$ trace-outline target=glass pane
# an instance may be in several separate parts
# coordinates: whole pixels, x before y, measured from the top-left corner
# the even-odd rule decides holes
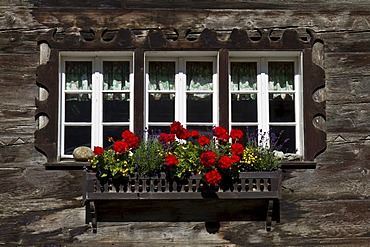
[[[212,94],[187,94],[187,122],[212,122]]]
[[[64,154],[72,154],[74,149],[81,146],[91,147],[91,127],[89,126],[66,126],[65,129],[65,133],[64,140],[65,140],[64,147]]]
[[[169,126],[149,126],[149,130],[148,128],[147,132],[149,136],[147,137],[151,137],[155,138],[160,137],[158,136],[162,133],[168,133],[166,134],[170,133],[170,124],[167,125]]]
[[[149,95],[149,121],[152,122],[170,122],[174,121],[174,117],[175,94],[152,93],[151,93]]]
[[[129,90],[130,88],[129,76],[130,72],[130,65],[128,61],[122,62],[124,61],[104,61],[103,64],[103,78],[104,82],[103,87],[104,90]]]
[[[193,91],[202,90],[212,90],[213,88],[213,79],[212,81],[213,73],[213,63],[211,62],[187,62],[186,65],[187,88],[187,90]]]
[[[294,122],[295,120],[295,109],[294,94],[271,94],[270,92],[269,97],[269,106],[270,122]]]
[[[91,94],[66,94],[65,97],[65,122],[91,122],[91,108],[92,110],[91,101]]]
[[[294,62],[270,62],[268,63],[269,85],[269,90],[276,90],[274,91],[283,90],[294,90]]]
[[[130,111],[129,103],[130,97],[129,99],[130,95],[129,93],[103,93],[104,98],[103,103],[103,121],[106,122],[127,122],[129,121]]]
[[[273,132],[276,137],[277,138],[271,138],[272,143],[270,143],[271,146],[275,146],[277,150],[284,151],[282,152],[289,153],[296,153],[296,144],[295,131],[295,127],[293,126],[271,126],[270,129],[270,138]]]
[[[91,89],[92,75],[92,62],[90,61],[66,61],[65,64],[65,70],[66,82],[65,89],[68,90],[87,90]]]
[[[129,129],[129,127],[127,126],[104,126],[103,129],[103,146],[104,148],[108,148],[112,146],[114,141],[120,140],[122,139],[121,135],[123,131]],[[111,139],[112,141],[110,141]]]
[[[231,91],[248,90],[257,90],[257,63],[255,62],[232,62],[230,66],[231,74]]]
[[[258,127],[256,126],[232,126],[232,129],[238,129],[242,131],[244,135],[244,136],[241,142],[244,146],[249,142],[257,141],[258,143]]]
[[[149,62],[149,90],[174,90],[175,88],[175,73],[176,75],[175,68],[175,62]]]
[[[257,94],[232,94],[231,108],[232,110],[232,122],[257,122]]]

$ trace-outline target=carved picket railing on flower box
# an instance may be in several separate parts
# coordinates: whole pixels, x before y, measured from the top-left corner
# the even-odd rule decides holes
[[[84,171],[83,198],[86,209],[86,224],[92,223],[93,232],[97,232],[97,221],[197,221],[201,220],[217,222],[225,220],[266,220],[266,231],[271,231],[272,221],[280,222],[281,183],[282,177],[281,170],[269,172],[242,172],[237,180],[216,186],[210,186],[203,182],[200,175],[193,176],[186,180],[176,181],[167,180],[164,173],[156,177],[126,178],[114,181],[109,179],[102,181],[97,179],[95,173]]]

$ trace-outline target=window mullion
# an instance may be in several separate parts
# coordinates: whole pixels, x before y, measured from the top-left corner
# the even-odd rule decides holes
[[[261,129],[264,131],[268,131],[269,125],[269,116],[268,95],[268,79],[267,62],[265,58],[261,58],[260,61],[260,68],[261,74],[260,72],[259,88],[258,92],[260,97],[259,105],[260,105],[258,112],[260,113],[258,117],[259,123],[259,129]]]
[[[260,95],[260,108],[258,112],[260,113],[259,116],[259,129],[263,131],[264,132],[268,132],[269,130],[269,103],[268,86],[268,82],[269,78],[268,73],[268,62],[266,58],[261,58],[260,60],[261,76],[259,91]],[[268,143],[263,144],[268,146]]]
[[[101,146],[103,145],[102,134],[103,129],[102,120],[102,82],[101,84],[102,78],[102,70],[101,61],[99,58],[95,58],[93,62],[95,70],[94,71],[92,77],[92,89],[93,87],[92,94],[92,124],[91,128],[92,134],[91,132],[92,142],[92,146],[99,145],[97,146]]]
[[[295,121],[296,129],[296,138],[297,142],[296,148],[298,148],[297,153],[302,155],[304,153],[303,150],[304,149],[303,142],[304,144],[303,135],[303,128],[300,126],[303,126],[303,84],[301,83],[303,79],[302,72],[303,56],[303,52],[300,57],[297,59],[295,59],[295,74],[294,78],[295,90],[295,98],[296,100],[295,105],[296,117]]]
[[[62,105],[58,108],[60,112],[59,115],[61,117],[60,126],[59,137],[61,141],[60,142],[60,147],[58,152],[58,157],[60,157],[64,155],[65,145],[65,137],[64,139],[65,133],[65,92],[66,84],[65,65],[65,61],[63,58],[62,62],[62,66],[61,71],[62,71],[61,76],[61,84],[63,85],[60,85],[61,89],[61,99],[60,104]]]
[[[176,88],[175,103],[175,120],[177,120],[181,122],[182,123],[186,123],[186,82],[185,63],[184,58],[180,57],[177,61],[178,66],[176,66],[177,70],[176,77],[176,83],[175,90]]]

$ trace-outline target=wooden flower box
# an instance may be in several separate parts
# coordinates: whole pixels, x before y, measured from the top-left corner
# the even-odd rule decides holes
[[[97,222],[110,221],[198,221],[215,222],[237,220],[264,220],[267,232],[271,230],[272,221],[280,222],[280,207],[282,174],[280,170],[269,172],[241,172],[239,179],[228,184],[215,187],[211,187],[202,181],[201,176],[193,176],[186,180],[178,181],[167,181],[165,174],[155,177],[129,178],[118,181],[107,180],[103,183],[96,178],[95,173],[84,171],[83,198],[86,209],[86,224],[92,223],[93,232],[97,233]]]

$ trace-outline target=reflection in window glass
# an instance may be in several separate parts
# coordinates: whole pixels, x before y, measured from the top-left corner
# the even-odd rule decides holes
[[[65,97],[65,121],[68,122],[91,122],[91,108],[92,110],[91,94],[66,94]]]
[[[284,90],[284,91],[289,90],[294,90],[294,62],[269,62],[268,64],[269,86],[269,90],[279,91]]]
[[[175,88],[175,62],[155,62],[157,61],[149,62],[149,90],[174,90]]]
[[[232,94],[231,105],[232,122],[257,122],[257,94]]]
[[[147,131],[148,137],[151,138],[158,138],[161,133],[170,133],[170,129],[169,125],[165,126],[159,126],[153,125],[148,127],[150,128]]]
[[[154,93],[150,93],[149,96],[149,121],[152,122],[170,122],[174,121],[175,105],[175,99],[174,94]]]
[[[89,126],[66,126],[65,128],[65,132],[64,141],[65,139],[64,148],[64,154],[68,155],[72,154],[75,148],[82,146],[90,147],[91,145],[91,127]]]
[[[130,65],[128,61],[104,61],[103,64],[103,90],[129,90],[130,88],[129,76],[130,72]]]
[[[269,106],[270,122],[294,122],[295,120],[295,109],[294,94],[274,94],[270,93],[269,96]]]
[[[213,63],[211,62],[187,62],[186,65],[187,88],[187,90],[193,91],[204,90],[213,90]]]
[[[127,122],[129,121],[130,111],[129,102],[130,104],[130,94],[128,93],[103,93],[104,97],[103,106],[103,121],[106,122]]]
[[[92,62],[88,61],[66,61],[65,64],[65,74],[66,78],[65,89],[68,90],[88,90],[92,89]]]
[[[212,122],[212,94],[187,94],[187,115],[186,113],[187,118],[187,122]]]
[[[232,62],[230,66],[231,78],[231,91],[250,90],[256,90],[257,88],[257,63],[255,62]]]

